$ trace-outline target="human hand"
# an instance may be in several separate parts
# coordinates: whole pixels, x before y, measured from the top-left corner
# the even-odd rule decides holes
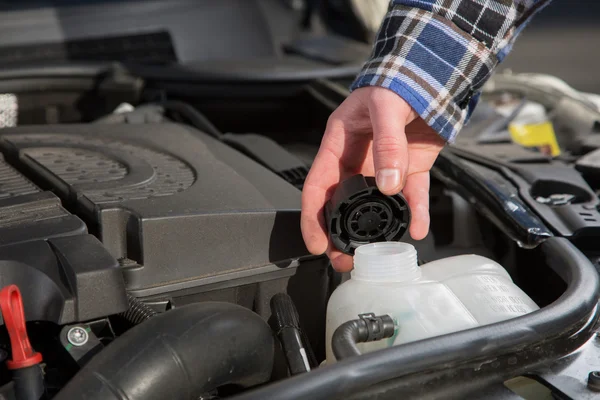
[[[429,190],[430,180],[429,171],[445,144],[444,140],[418,116],[408,103],[392,91],[379,87],[366,87],[355,90],[330,116],[318,153],[303,187],[301,227],[304,239],[308,249],[312,254],[327,254],[336,270],[343,272],[352,270],[352,257],[337,250],[330,241],[325,224],[324,208],[339,182],[353,175],[375,176],[379,190],[384,194],[391,195],[402,192],[409,204],[412,214],[410,234],[414,240],[421,240],[427,235],[429,228]]]

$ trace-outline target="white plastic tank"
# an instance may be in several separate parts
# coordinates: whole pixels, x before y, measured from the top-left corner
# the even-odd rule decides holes
[[[398,242],[385,242],[365,245],[355,249],[354,266],[350,279],[339,286],[332,295],[328,303],[326,336],[327,363],[336,362],[331,347],[331,339],[335,330],[346,321],[357,319],[359,314],[370,313],[377,315],[391,314],[397,326],[394,337],[376,342],[362,343],[357,346],[363,353],[386,347],[410,342],[514,318],[539,309],[537,305],[516,285],[503,267],[490,259],[474,255],[455,256],[418,266],[416,249],[411,244]]]

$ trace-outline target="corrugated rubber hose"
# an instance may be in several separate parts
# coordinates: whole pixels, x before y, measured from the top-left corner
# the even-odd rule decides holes
[[[159,314],[155,310],[132,295],[128,293],[127,298],[129,305],[129,309],[120,315],[126,320],[132,324],[137,325]]]

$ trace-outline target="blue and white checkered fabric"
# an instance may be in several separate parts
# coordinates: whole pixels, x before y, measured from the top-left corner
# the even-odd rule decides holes
[[[393,0],[378,34],[372,55],[353,84],[352,90],[367,86],[379,86],[387,88],[402,96],[426,122],[448,141],[452,142],[468,119],[477,102],[479,91],[496,67],[508,53],[518,33],[536,12],[552,0]]]

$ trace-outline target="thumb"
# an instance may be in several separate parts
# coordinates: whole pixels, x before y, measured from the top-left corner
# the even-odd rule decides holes
[[[411,107],[400,97],[394,93],[387,91],[382,91],[368,104],[373,132],[373,155],[377,186],[383,194],[390,195],[399,193],[405,185],[409,165],[407,139],[405,132],[405,127],[412,112]]]

